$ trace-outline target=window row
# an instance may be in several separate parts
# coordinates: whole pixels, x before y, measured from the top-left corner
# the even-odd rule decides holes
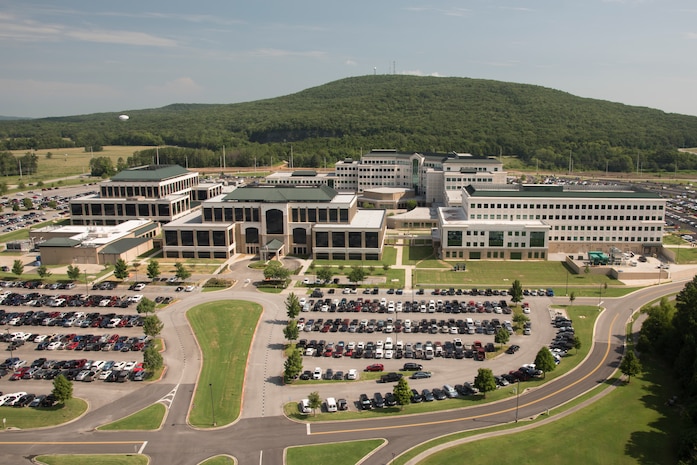
[[[127,203],[123,204],[119,203],[88,203],[84,204],[78,203],[70,203],[71,216],[93,216],[144,217],[167,217],[177,215],[189,210],[189,201],[186,199],[171,204],[167,203]]]
[[[569,242],[623,242],[656,243],[660,243],[662,239],[660,236],[654,237],[621,236],[557,236],[553,236],[551,240],[562,242],[568,241]]]
[[[609,230],[616,231],[662,231],[662,227],[650,226],[586,226],[580,225],[582,226],[574,225],[576,226],[555,225],[554,228],[555,231],[562,230],[562,231],[567,230],[571,231],[572,230],[578,231],[579,230],[583,231],[587,230],[600,231]]]
[[[616,215],[612,216],[598,215],[547,215],[541,214],[533,215],[521,214],[516,214],[515,217],[516,220],[566,220],[589,221],[663,221],[663,216],[632,216]],[[478,214],[470,213],[470,219],[499,220],[512,220],[514,216],[506,214]]]
[[[530,231],[530,237],[529,244],[525,242],[507,242],[506,247],[545,247],[545,232],[541,231]],[[448,247],[461,247],[463,244],[463,232],[456,230],[449,230],[447,233],[447,241],[446,243]],[[504,247],[504,231],[488,231],[488,247]],[[485,242],[465,242],[466,247],[484,247]],[[515,236],[525,236],[526,232],[515,231]],[[508,236],[512,236],[512,232],[508,231]],[[484,232],[481,230],[480,235],[484,236]],[[470,231],[467,231],[467,236],[469,236]],[[471,231],[476,235],[477,231]]]
[[[346,208],[291,208],[291,221],[295,223],[299,222],[320,223],[349,223],[349,210]]]
[[[334,231],[332,232],[315,232],[315,247],[324,248],[329,247],[342,248],[379,248],[379,234],[376,232],[357,232]]]
[[[165,241],[165,245],[175,247],[179,246],[194,247],[208,247],[212,246],[219,247],[226,247],[230,244],[234,244],[233,229],[226,231],[192,230],[168,230],[164,231]]]
[[[607,204],[603,203],[595,204],[570,204],[566,203],[556,204],[530,204],[486,203],[479,203],[475,204],[470,204],[470,208],[485,209],[514,209],[518,210],[525,209],[560,210],[656,210],[663,211],[663,205],[627,204]]]

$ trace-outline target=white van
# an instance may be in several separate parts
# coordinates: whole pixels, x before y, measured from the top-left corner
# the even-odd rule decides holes
[[[303,399],[300,401],[298,406],[300,413],[304,414],[308,414],[312,412],[311,411],[309,404],[309,399],[305,398],[307,399]]]
[[[393,347],[393,342],[391,337],[387,337],[385,340],[384,345],[384,349],[387,350],[391,350],[395,347]]]
[[[329,396],[326,400],[326,404],[327,412],[337,412],[337,404],[335,398]]]

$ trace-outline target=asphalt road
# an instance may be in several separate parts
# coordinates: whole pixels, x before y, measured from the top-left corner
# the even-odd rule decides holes
[[[392,457],[424,441],[444,434],[515,421],[517,400],[519,419],[533,417],[568,401],[609,378],[618,367],[625,336],[625,326],[633,311],[648,302],[683,289],[684,281],[646,288],[621,299],[605,299],[605,310],[597,321],[593,348],[588,356],[573,372],[533,390],[522,392],[518,400],[514,397],[497,403],[428,414],[378,419],[305,424],[289,420],[279,414],[282,404],[288,401],[288,390],[280,385],[281,354],[275,345],[281,342],[281,323],[285,317],[284,296],[258,293],[241,281],[232,290],[210,293],[195,293],[159,314],[165,323],[164,336],[168,344],[164,356],[168,369],[161,382],[145,385],[129,394],[88,413],[70,424],[38,431],[8,431],[0,437],[0,463],[28,463],[29,457],[44,453],[142,453],[150,455],[153,464],[193,464],[217,454],[230,454],[241,464],[283,464],[283,450],[288,446],[380,437],[389,440],[388,445],[378,450],[370,459],[370,463],[388,463]],[[194,304],[229,298],[257,301],[266,309],[253,342],[246,379],[242,418],[228,427],[202,431],[189,427],[186,420],[200,366],[200,354],[185,318],[185,310]],[[138,410],[159,400],[170,408],[161,430],[148,432],[95,432],[94,427]],[[598,304],[596,300],[578,298],[576,303]],[[567,303],[566,298],[557,298],[560,303]],[[373,390],[372,386],[355,392]]]

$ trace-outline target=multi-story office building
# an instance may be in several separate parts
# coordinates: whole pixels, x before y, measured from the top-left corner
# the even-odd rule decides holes
[[[336,163],[334,187],[340,191],[350,191],[359,193],[375,188],[405,188],[413,190],[420,202],[427,205],[436,204],[445,204],[447,191],[457,191],[468,184],[498,184],[506,182],[506,175],[499,160],[489,157],[475,157],[469,154],[455,153],[441,154],[400,153],[395,150],[374,150],[357,160],[348,159]]]
[[[381,259],[386,225],[384,210],[358,210],[356,194],[339,193],[328,186],[260,186],[242,187],[204,202],[201,211],[171,222],[163,227],[165,239],[164,244],[165,257],[224,258],[236,253],[257,254],[263,259],[289,254],[310,255],[316,258],[349,259]]]
[[[439,210],[438,238],[443,258],[478,259],[483,258],[524,259],[545,259],[548,253],[573,253],[614,248],[637,253],[655,253],[661,247],[664,223],[665,200],[656,194],[627,186],[501,185],[477,187],[471,185],[462,190],[462,205],[458,207],[444,207]]]
[[[147,218],[163,224],[186,215],[202,201],[222,192],[222,184],[199,184],[198,173],[189,171],[177,165],[149,165],[120,171],[109,180],[100,183],[99,194],[80,197],[70,200],[71,223],[75,225],[115,225],[132,219]]]

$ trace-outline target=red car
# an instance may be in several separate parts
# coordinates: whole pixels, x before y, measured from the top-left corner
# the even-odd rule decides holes
[[[367,366],[365,369],[365,371],[372,372],[380,372],[384,371],[384,368],[383,364],[374,364]]]

